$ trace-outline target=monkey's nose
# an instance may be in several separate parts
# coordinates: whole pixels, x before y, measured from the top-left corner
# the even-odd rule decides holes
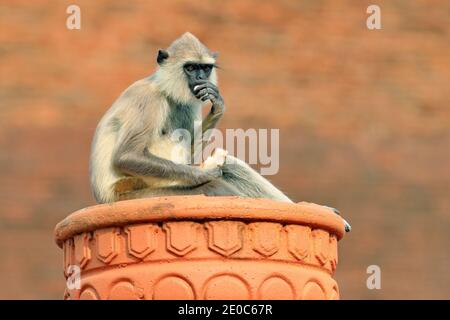
[[[198,72],[196,79],[197,77],[197,80],[206,80],[207,78],[206,74],[201,70],[200,70],[199,74]]]

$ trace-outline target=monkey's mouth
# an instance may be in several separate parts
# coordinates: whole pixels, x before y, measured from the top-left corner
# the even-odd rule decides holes
[[[188,85],[189,88],[192,94],[195,96],[194,89],[196,85]]]
[[[193,97],[200,100],[199,96],[198,98],[194,91],[194,89],[195,85],[193,86],[189,86],[190,91]]]

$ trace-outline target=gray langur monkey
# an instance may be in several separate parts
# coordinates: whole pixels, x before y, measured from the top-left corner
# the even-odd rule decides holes
[[[92,146],[90,162],[90,178],[94,195],[98,203],[106,203],[120,200],[158,196],[204,194],[208,196],[235,195],[245,197],[259,197],[288,202],[292,201],[244,162],[238,159],[219,152],[207,159],[202,166],[190,165],[192,158],[192,148],[188,147],[182,152],[177,152],[177,159],[173,159],[173,148],[181,146],[170,137],[174,130],[182,128],[193,134],[194,121],[202,121],[202,134],[215,127],[225,110],[224,102],[217,86],[216,55],[207,49],[196,37],[189,33],[185,33],[171,44],[167,50],[159,50],[157,57],[158,69],[153,75],[136,82],[126,89],[102,118],[97,127]],[[208,99],[212,104],[209,114],[202,120],[202,106]]]
[[[215,127],[225,110],[224,101],[217,86],[216,55],[206,48],[196,37],[189,33],[185,33],[171,44],[167,50],[159,50],[157,57],[158,70],[152,75],[134,83],[123,92],[103,117],[97,127],[92,146],[90,162],[90,175],[92,188],[97,202],[105,203],[128,199],[162,196],[203,194],[209,196],[237,195],[242,197],[265,198],[286,202],[293,202],[285,195],[243,161],[228,155],[221,149],[205,160],[201,166],[189,165],[195,157],[193,140],[180,151],[180,144],[171,137],[175,130],[183,129],[190,133],[189,138],[194,139],[194,121],[202,121],[202,135]],[[202,105],[209,100],[212,106],[206,117],[202,120]],[[344,219],[346,231],[350,231],[350,226]],[[338,214],[337,209],[329,208]]]

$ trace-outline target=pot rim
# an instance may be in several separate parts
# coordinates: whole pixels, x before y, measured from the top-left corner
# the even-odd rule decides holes
[[[56,225],[54,232],[55,241],[60,248],[64,241],[78,234],[111,227],[117,227],[134,224],[151,223],[186,220],[191,221],[203,221],[226,220],[277,222],[276,223],[305,225],[315,228],[320,228],[328,231],[335,235],[339,241],[345,233],[344,220],[327,207],[308,202],[288,203],[260,198],[243,198],[235,196],[227,196],[213,197],[201,195],[191,196],[169,196],[121,201],[108,204],[90,206],[72,213]]]

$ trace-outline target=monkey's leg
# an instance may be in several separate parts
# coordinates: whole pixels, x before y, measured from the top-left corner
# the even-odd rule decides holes
[[[178,186],[159,188],[146,188],[125,193],[118,195],[118,200],[124,200],[149,197],[180,195],[194,195],[203,194],[209,196],[231,196],[235,195],[243,197],[262,198],[267,198],[279,201],[288,202],[293,202],[267,180],[260,175],[249,166],[245,162],[230,156],[226,156],[226,162],[221,166],[223,173],[222,177],[201,185],[194,187],[182,187]]]
[[[188,195],[198,195],[203,194],[207,196],[230,196],[241,195],[241,192],[234,186],[221,179],[217,179],[204,184],[194,188],[186,187],[147,188],[139,190],[136,190],[118,195],[118,200],[128,200],[142,198],[165,196]]]
[[[267,198],[279,201],[293,203],[290,199],[266,179],[259,174],[243,161],[235,157],[227,156],[226,162],[222,167],[223,175],[221,179],[234,186],[239,191],[239,195],[244,197],[263,198]]]

